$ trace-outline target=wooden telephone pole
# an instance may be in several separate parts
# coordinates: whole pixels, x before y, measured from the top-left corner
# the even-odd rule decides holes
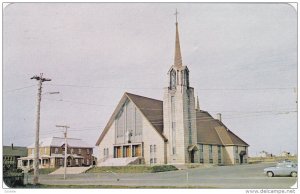
[[[34,172],[33,183],[35,186],[38,182],[39,178],[39,139],[40,121],[40,108],[42,89],[42,83],[45,81],[51,81],[51,79],[45,78],[43,78],[43,73],[40,73],[40,76],[34,76],[30,79],[35,79],[37,80],[39,84],[38,85],[37,104],[36,122],[36,126],[35,143],[34,162]]]

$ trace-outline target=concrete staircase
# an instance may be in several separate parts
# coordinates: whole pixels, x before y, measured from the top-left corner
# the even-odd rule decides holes
[[[93,166],[88,166],[90,167],[67,167],[66,169],[66,173],[69,174],[80,174],[85,172]],[[64,167],[62,167],[60,168],[55,171],[49,174],[52,175],[64,174]]]
[[[130,164],[138,164],[142,163],[139,161],[143,161],[142,158],[138,157],[129,157],[127,158],[109,158],[102,162],[97,165],[100,166],[126,166]]]

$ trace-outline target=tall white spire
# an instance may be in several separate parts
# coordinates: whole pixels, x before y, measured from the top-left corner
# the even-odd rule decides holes
[[[176,31],[175,46],[175,51],[174,62],[174,66],[179,67],[183,66],[182,65],[182,59],[181,54],[180,43],[179,39],[178,24],[177,17],[178,15],[177,8],[175,13],[176,17]]]

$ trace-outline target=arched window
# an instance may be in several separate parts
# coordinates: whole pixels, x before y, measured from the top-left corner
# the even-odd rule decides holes
[[[189,73],[187,69],[185,69],[184,74],[184,86],[185,84],[188,88],[189,86]]]
[[[170,75],[170,88],[172,89],[176,88],[176,71],[175,70],[171,70]]]

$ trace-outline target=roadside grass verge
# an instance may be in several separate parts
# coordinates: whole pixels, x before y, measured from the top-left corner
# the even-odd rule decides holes
[[[273,157],[249,157],[248,160],[248,164],[266,163],[270,163],[279,162],[285,160],[289,160],[297,163],[297,157],[293,156],[287,157],[275,156]]]
[[[172,188],[176,189],[187,188],[204,188],[211,189],[216,188],[218,187],[204,186],[181,186],[183,187],[177,186],[133,186],[115,185],[49,185],[43,184],[33,185],[29,184],[22,188],[28,188],[47,189],[57,189],[61,188],[76,189],[97,189],[101,188],[106,189],[123,189],[146,188],[150,189],[153,188],[169,189]]]
[[[160,172],[173,171],[178,170],[175,166],[171,165],[162,165],[148,166],[136,165],[138,166],[132,165],[134,166],[121,166],[103,167],[94,167],[85,172],[88,173],[106,173],[110,172],[119,173],[153,173]]]
[[[59,168],[41,168],[43,169],[39,169],[39,174],[49,174],[53,172]],[[28,173],[32,174],[34,173],[34,172],[33,170]]]

